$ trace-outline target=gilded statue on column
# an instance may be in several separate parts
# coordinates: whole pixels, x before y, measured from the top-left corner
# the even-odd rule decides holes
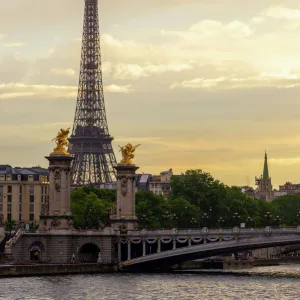
[[[133,164],[132,159],[134,158],[134,154],[133,154],[136,148],[142,144],[140,144],[133,146],[132,144],[128,143],[127,145],[121,147],[120,145],[119,147],[122,154],[122,159],[120,163],[123,164]]]
[[[70,154],[65,147],[67,147],[71,146],[71,145],[67,139],[69,135],[70,131],[70,128],[64,129],[61,128],[57,135],[52,141],[55,141],[56,143],[56,147],[51,154],[56,154],[70,155]]]

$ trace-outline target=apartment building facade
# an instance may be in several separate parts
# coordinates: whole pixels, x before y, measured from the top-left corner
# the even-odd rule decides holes
[[[13,220],[19,223],[28,224],[39,221],[39,216],[41,212],[43,204],[46,203],[49,192],[49,171],[40,167],[24,168],[20,168],[18,167],[14,168],[9,165],[0,165],[0,215],[2,218],[3,222]]]

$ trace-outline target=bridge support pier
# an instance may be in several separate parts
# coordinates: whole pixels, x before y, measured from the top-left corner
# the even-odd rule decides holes
[[[130,260],[131,258],[131,243],[129,240],[127,243],[127,253],[128,251],[127,256],[127,260]]]
[[[144,239],[142,246],[143,244],[143,256],[146,256],[146,242]]]
[[[157,243],[157,253],[160,253],[161,251],[161,242],[160,238],[158,238]]]
[[[122,259],[121,252],[122,254],[121,249],[121,243],[122,242],[118,241],[118,262],[120,263]]]

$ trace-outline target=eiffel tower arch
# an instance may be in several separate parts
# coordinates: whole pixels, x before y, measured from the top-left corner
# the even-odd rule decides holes
[[[112,145],[113,138],[109,133],[106,115],[103,89],[101,59],[98,8],[98,0],[85,0],[84,17],[80,71],[78,92],[76,109],[72,133],[69,139],[71,145],[69,151],[74,159],[71,168],[71,181],[73,186],[93,185],[98,186],[102,183],[108,183],[116,180],[116,176],[114,168],[117,164]]]

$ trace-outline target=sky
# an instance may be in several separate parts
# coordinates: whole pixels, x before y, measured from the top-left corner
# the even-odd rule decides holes
[[[184,172],[188,169],[202,169],[228,185],[254,185],[254,177],[262,175],[264,151],[268,153],[270,175],[275,188],[287,181],[300,183],[300,37],[300,1],[288,0],[248,0],[100,0],[99,7],[103,77],[107,116],[110,133],[115,138],[113,143],[117,160],[121,160],[117,145],[131,144],[142,144],[136,152],[135,163],[140,167],[139,172],[157,174],[172,167],[175,174]],[[84,0],[0,0],[0,164],[9,164],[13,166],[48,166],[45,157],[54,149],[52,141],[61,127],[72,127],[75,111],[79,72]]]

